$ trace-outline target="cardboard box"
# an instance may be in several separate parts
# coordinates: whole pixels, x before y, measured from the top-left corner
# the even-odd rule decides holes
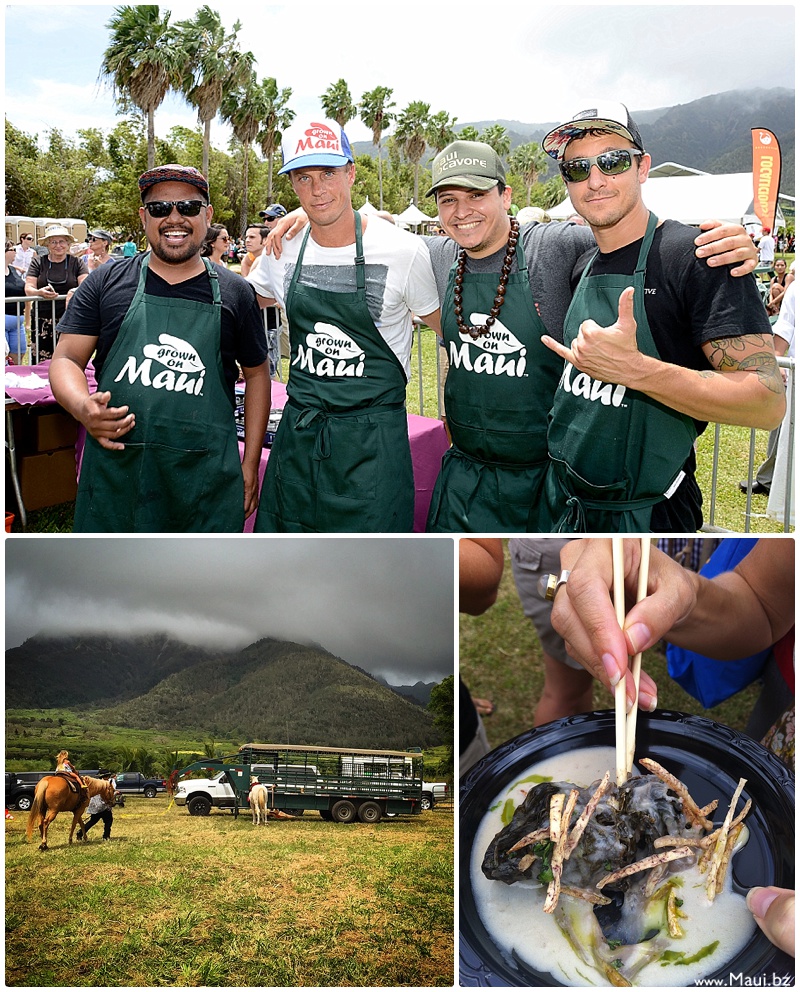
[[[35,418],[35,451],[40,452],[52,451],[62,448],[74,448],[77,438],[77,423],[72,416],[63,411],[48,413],[40,413]]]
[[[77,492],[76,462],[74,448],[65,448],[52,452],[21,456],[18,463],[20,486],[24,505],[27,510],[34,510],[74,500]]]

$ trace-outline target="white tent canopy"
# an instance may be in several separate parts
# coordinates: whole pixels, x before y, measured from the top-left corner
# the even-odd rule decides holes
[[[432,222],[432,218],[426,215],[419,210],[413,202],[396,218],[403,223],[414,226],[424,223]]]
[[[758,223],[753,211],[753,182],[751,173],[721,175],[703,174],[651,176],[643,187],[644,202],[659,218],[677,220],[690,225],[696,225],[711,218],[744,225]],[[562,203],[548,211],[550,218],[561,220],[572,216],[575,212],[568,197]],[[783,214],[778,206],[775,228],[784,226]]]
[[[370,201],[368,196],[367,196],[363,205],[359,209],[360,214],[377,214],[378,212],[377,208],[372,205]]]

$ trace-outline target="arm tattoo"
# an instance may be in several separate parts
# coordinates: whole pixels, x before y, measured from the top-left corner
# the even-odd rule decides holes
[[[708,342],[710,350],[708,357],[715,371],[723,373],[741,371],[754,372],[762,384],[772,392],[783,394],[784,386],[775,355],[771,336],[760,334],[743,337],[713,339]],[[753,350],[753,346],[760,342],[764,350]]]

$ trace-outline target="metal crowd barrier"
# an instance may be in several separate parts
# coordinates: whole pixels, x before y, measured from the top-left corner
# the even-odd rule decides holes
[[[44,319],[51,319],[55,327],[56,302],[66,300],[66,294],[58,296],[51,300],[45,300],[39,297],[5,297],[5,305],[14,304],[18,331],[24,328],[24,338],[27,346],[25,350],[19,347],[21,334],[17,334],[18,346],[16,351],[11,351],[10,356],[16,365],[21,365],[23,357],[27,352],[29,358],[29,364],[39,364],[39,340],[33,333],[33,328],[37,327],[40,316]]]

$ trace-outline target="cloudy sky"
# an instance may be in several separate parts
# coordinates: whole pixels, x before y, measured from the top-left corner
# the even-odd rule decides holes
[[[454,545],[450,539],[312,538],[27,538],[5,541],[6,647],[11,648],[35,633],[92,631],[123,634],[157,630],[199,645],[244,646],[265,635],[320,644],[334,654],[396,684],[440,680],[454,670]]]
[[[633,110],[651,110],[738,88],[794,86],[794,5],[560,4],[506,3],[496,8],[443,1],[436,4],[319,3],[307,0],[298,4],[213,3],[228,28],[239,18],[241,47],[255,53],[259,77],[274,76],[280,87],[292,87],[291,107],[299,114],[319,114],[319,97],[336,79],[345,78],[355,99],[378,85],[389,86],[399,110],[415,99],[430,103],[432,112],[445,110],[461,123],[500,118],[538,124],[566,117],[593,99],[619,99]],[[25,133],[43,135],[53,126],[68,134],[85,127],[113,128],[115,121],[111,91],[96,82],[114,6],[101,4],[55,6],[29,1],[6,6],[6,105],[8,118]],[[172,125],[195,126],[193,111],[172,97],[156,115],[157,132],[164,136]],[[178,0],[160,6],[172,11],[172,21],[191,16],[199,5]],[[370,135],[359,121],[347,128],[352,140],[369,140]],[[227,131],[217,124],[212,135],[216,147],[226,148]]]

